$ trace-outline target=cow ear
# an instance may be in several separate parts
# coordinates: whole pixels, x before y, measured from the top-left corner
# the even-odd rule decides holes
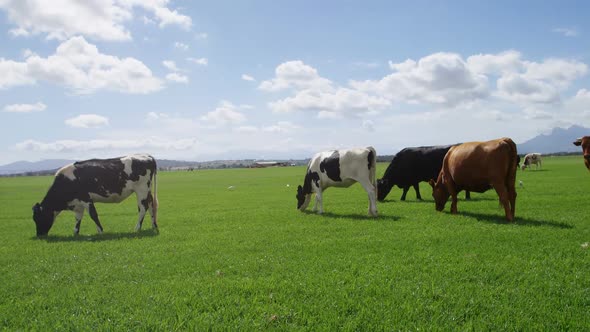
[[[574,145],[579,146],[581,145],[582,139],[583,138],[580,138],[576,139],[573,143]]]
[[[38,203],[36,203],[33,207],[32,209],[34,212],[41,211],[42,209],[41,205]]]

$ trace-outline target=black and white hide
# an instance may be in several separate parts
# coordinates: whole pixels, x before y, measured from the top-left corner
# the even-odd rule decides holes
[[[134,193],[136,194],[139,217],[136,227],[136,231],[140,230],[147,210],[151,214],[152,227],[157,230],[157,183],[156,176],[157,168],[155,159],[151,156],[146,154],[137,154],[118,158],[108,159],[95,159],[77,162],[64,166],[56,172],[54,181],[41,203],[36,203],[33,208],[33,218],[36,224],[37,236],[47,235],[59,213],[64,210],[72,210],[75,214],[76,223],[73,234],[79,234],[80,224],[85,210],[87,210],[95,223],[100,234],[103,230],[94,203],[119,203]],[[151,190],[152,178],[154,186],[153,197]]]
[[[304,211],[308,206],[310,202],[312,193],[315,193],[315,203],[313,209],[314,212],[319,208],[319,214],[323,213],[323,192],[329,187],[348,187],[357,182],[364,188],[368,195],[369,203],[368,214],[377,217],[377,212],[376,199],[377,195],[376,176],[376,150],[372,147],[358,148],[320,152],[313,156],[308,165],[304,181],[303,186],[298,186],[297,193],[297,207],[300,211]]]

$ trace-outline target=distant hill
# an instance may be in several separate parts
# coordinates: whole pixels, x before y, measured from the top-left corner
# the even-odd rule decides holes
[[[70,163],[75,162],[74,160],[54,159],[56,160],[44,160],[36,162],[20,161],[5,165],[0,165],[0,176],[33,175],[50,175],[54,174],[56,170]],[[239,168],[248,167],[258,160],[251,159],[237,160],[218,160],[202,162],[173,160],[161,159],[157,159],[157,165],[160,170],[172,170],[212,168]],[[307,164],[307,160],[279,160],[290,164],[303,165]]]
[[[575,125],[567,129],[559,128],[554,128],[550,134],[546,135],[540,135],[520,144],[517,144],[517,149],[519,154],[524,154],[534,152],[546,154],[564,152],[581,152],[580,147],[575,146],[571,143],[576,139],[586,135],[590,135],[590,129]]]
[[[14,174],[32,172],[38,172],[43,171],[54,170],[58,169],[67,164],[74,162],[73,160],[55,159],[48,160],[44,160],[36,162],[20,161],[0,166],[0,175]]]

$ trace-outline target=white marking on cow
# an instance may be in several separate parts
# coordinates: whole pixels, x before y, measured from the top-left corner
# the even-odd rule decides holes
[[[73,163],[71,163],[61,168],[57,171],[55,175],[57,176],[57,175],[61,174],[67,178],[71,180],[75,180],[76,178],[76,176],[74,174],[75,167]]]

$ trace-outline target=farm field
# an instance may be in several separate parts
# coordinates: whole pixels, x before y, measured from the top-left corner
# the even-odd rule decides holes
[[[494,190],[482,194],[472,193],[472,201],[458,200],[459,215],[450,215],[450,201],[443,212],[436,212],[428,183],[420,183],[424,201],[417,201],[412,188],[405,202],[400,202],[401,190],[395,187],[383,203],[378,203],[379,218],[367,218],[367,196],[358,184],[348,189],[329,188],[324,197],[324,216],[296,211],[295,187],[303,181],[305,167],[158,172],[159,234],[152,231],[148,217],[141,232],[135,233],[137,210],[134,196],[120,204],[96,204],[105,233],[99,236],[89,215],[84,216],[79,237],[73,236],[74,216],[70,211],[61,213],[46,239],[36,239],[31,207],[43,199],[53,177],[0,178],[0,328],[11,330],[312,330],[587,330],[590,325],[590,175],[580,157],[545,157],[542,170],[517,171],[516,223],[506,223]],[[377,175],[381,176],[387,165],[381,162]]]

